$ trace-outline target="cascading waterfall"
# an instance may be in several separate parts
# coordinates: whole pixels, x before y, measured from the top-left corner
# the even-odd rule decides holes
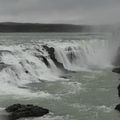
[[[69,70],[73,70],[75,71],[82,70],[82,68],[87,68],[87,69],[95,67],[102,68],[110,67],[112,64],[112,63],[114,56],[115,55],[118,48],[118,47],[114,45],[111,41],[107,40],[91,40],[85,41],[87,40],[81,40],[81,41],[73,43],[67,43],[63,45],[60,45],[55,48],[56,50],[56,56],[58,61],[62,63],[63,63],[64,67]]]
[[[63,80],[62,75],[63,69],[67,70],[68,71],[78,71],[91,69],[100,68],[104,68],[109,67],[112,65],[113,57],[117,50],[119,45],[115,43],[115,44],[108,40],[99,40],[95,39],[93,40],[86,40],[74,41],[74,40],[63,42],[58,42],[60,41],[55,42],[53,41],[46,44],[43,42],[44,43],[39,43],[36,45],[29,44],[29,45],[4,46],[0,46],[0,83],[3,87],[1,87],[1,90],[4,91],[4,86],[17,86],[19,87],[28,83],[40,82],[46,80],[50,81],[59,80]]]

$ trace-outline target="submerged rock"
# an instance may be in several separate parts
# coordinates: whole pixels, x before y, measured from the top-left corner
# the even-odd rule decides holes
[[[118,104],[115,108],[115,110],[119,111],[120,113],[120,104]]]
[[[116,67],[118,68],[115,68],[111,71],[119,74],[120,74],[120,67]]]
[[[20,118],[31,117],[40,117],[50,112],[48,111],[50,110],[41,107],[32,105],[31,104],[25,105],[19,104],[15,104],[13,105],[12,105],[6,108],[5,110],[9,113],[10,113],[8,117],[9,119],[10,120],[16,120]]]

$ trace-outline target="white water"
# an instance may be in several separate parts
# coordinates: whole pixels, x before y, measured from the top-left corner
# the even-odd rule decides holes
[[[56,57],[62,64],[63,62],[64,67],[69,70],[76,71],[93,68],[95,67],[100,68],[104,68],[112,66],[112,63],[117,50],[119,45],[117,42],[117,44],[112,42],[113,41],[107,40],[100,40],[94,39],[96,40],[87,40],[89,41],[84,40],[78,41],[74,41],[71,43],[64,43],[58,44],[54,46],[56,50]]]
[[[51,110],[54,114],[45,116],[41,118],[33,118],[36,120],[80,120],[86,120],[90,119],[93,120],[94,116],[96,117],[95,120],[99,120],[101,114],[103,116],[103,120],[106,120],[105,114],[115,115],[113,111],[115,105],[117,100],[117,95],[115,87],[117,82],[115,82],[117,75],[114,76],[110,69],[106,70],[109,66],[111,68],[119,46],[119,40],[117,41],[112,40],[108,39],[93,39],[91,36],[89,40],[84,39],[79,41],[79,35],[77,36],[77,40],[72,39],[77,35],[72,36],[68,35],[68,41],[66,33],[63,37],[65,39],[58,39],[59,36],[57,35],[56,39],[52,40],[51,38],[46,40],[45,39],[37,40],[33,39],[33,42],[24,43],[24,39],[22,44],[9,44],[5,45],[4,43],[0,45],[0,64],[0,82],[0,101],[1,107],[5,107],[9,105],[13,104],[17,102],[26,104],[30,103],[39,105],[47,108]],[[70,71],[77,71],[75,72],[69,72],[65,73],[55,65],[55,63],[51,59],[48,53],[41,45],[46,45],[55,49],[55,56],[58,61],[63,64],[64,68]],[[42,60],[41,55],[45,57],[49,63],[50,67],[46,66],[46,65]],[[20,39],[21,37],[16,34],[12,36],[14,37],[16,35],[16,38]],[[30,34],[25,34],[30,38],[33,36]],[[53,35],[47,34],[48,38]],[[109,116],[106,118],[115,118]],[[46,34],[42,37],[44,38]],[[22,42],[18,40],[20,43]],[[33,120],[32,118],[29,119]]]
[[[47,52],[41,45],[45,44],[44,43],[35,45],[28,44],[24,45],[4,46],[0,46],[1,55],[0,58],[1,62],[5,63],[6,67],[2,68],[0,72],[0,84],[2,85],[0,88],[1,91],[0,94],[4,94],[7,90],[3,87],[7,87],[10,93],[14,93],[15,89],[9,87],[14,86],[14,87],[18,86],[21,86],[26,84],[29,83],[39,82],[45,80],[52,81],[57,80],[61,80],[63,79],[58,76],[61,76],[62,72],[54,63],[50,58]],[[114,47],[115,45],[109,40],[101,40],[93,39],[95,40],[91,40],[71,41],[61,42],[57,41],[57,42],[52,41],[47,43],[49,47],[54,47],[55,51],[55,56],[58,61],[63,64],[64,68],[71,71],[92,70],[90,69],[102,68],[111,67],[113,59],[118,47]],[[35,55],[40,56],[40,55],[44,56],[48,60],[51,67],[49,68],[45,65],[41,58],[36,57]],[[20,92],[24,93],[25,92],[21,90],[22,91],[17,93],[22,93]],[[39,51],[35,50],[39,48]],[[28,73],[24,72],[28,70]]]

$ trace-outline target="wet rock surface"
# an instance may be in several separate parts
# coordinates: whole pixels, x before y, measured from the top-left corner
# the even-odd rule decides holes
[[[118,90],[118,95],[120,98],[120,83],[117,88]]]
[[[118,104],[115,108],[115,110],[119,111],[120,113],[120,104]]]
[[[47,45],[43,45],[43,47],[48,53],[50,57],[57,67],[63,70],[68,71],[66,70],[65,69],[62,63],[58,62],[58,61],[55,56],[55,49],[52,47],[48,47]]]
[[[47,59],[43,56],[41,56],[42,60],[48,68],[49,66],[50,68],[50,65]]]
[[[48,111],[50,110],[37,106],[35,106],[31,104],[25,105],[19,104],[16,104],[12,105],[6,108],[5,110],[9,113],[10,113],[8,117],[9,120],[16,120],[20,118],[33,117],[40,117],[50,112]]]
[[[113,68],[112,72],[114,72],[120,74],[120,67],[116,67],[118,68]]]
[[[39,55],[35,54],[36,57],[44,62],[45,65],[50,68],[50,64],[45,56],[41,55]]]

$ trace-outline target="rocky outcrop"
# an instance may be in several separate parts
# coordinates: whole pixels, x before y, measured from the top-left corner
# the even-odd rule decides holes
[[[119,74],[120,74],[120,67],[116,67],[118,68],[115,68],[111,71]]]
[[[48,47],[47,45],[43,45],[43,47],[48,53],[51,59],[55,64],[57,67],[63,70],[68,71],[66,70],[65,69],[62,63],[58,62],[58,61],[55,56],[55,49],[52,47]]]
[[[42,55],[39,55],[35,54],[36,57],[40,59],[42,59],[42,60],[47,67],[50,67],[50,63],[48,62],[47,58]]]
[[[120,98],[120,83],[117,88],[118,90],[118,95]]]
[[[6,108],[5,110],[9,113],[10,113],[8,117],[9,120],[16,120],[20,118],[31,117],[40,117],[50,112],[49,111],[49,110],[38,106],[30,105],[32,104],[28,105],[30,104],[26,105],[19,104],[16,104],[12,105]]]
[[[120,113],[120,104],[118,104],[115,108],[115,110],[119,111]]]
[[[50,68],[50,65],[47,59],[43,56],[41,56],[42,60],[48,68],[49,66]]]

